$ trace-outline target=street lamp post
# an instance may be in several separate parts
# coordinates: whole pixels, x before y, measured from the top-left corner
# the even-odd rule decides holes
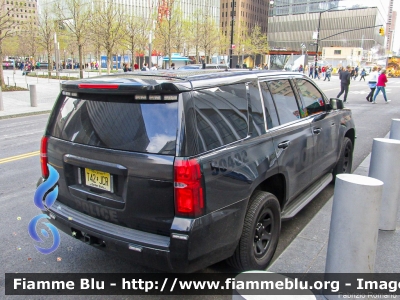
[[[322,13],[323,13],[336,9],[340,8],[340,6],[338,7],[332,7],[326,10],[322,11],[319,12],[318,28],[317,30],[316,41],[316,45],[315,62],[315,66],[314,73],[315,71],[317,67],[318,57],[319,40],[321,39],[319,37],[320,31],[321,17]],[[314,76],[314,74],[313,73],[313,78]]]
[[[235,8],[234,10],[235,5],[235,1],[232,1],[231,3],[232,7],[231,14],[231,28],[230,45],[230,68],[233,68],[233,47],[234,29],[234,16]]]
[[[317,69],[318,61],[318,57],[319,39],[320,29],[321,17],[322,13],[327,11],[329,10],[326,10],[319,13],[319,17],[317,33],[316,40],[316,47],[315,60],[315,64],[314,73],[311,78],[313,78],[315,77],[315,73]]]

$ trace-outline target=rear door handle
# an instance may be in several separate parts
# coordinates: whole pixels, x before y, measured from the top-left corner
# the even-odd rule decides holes
[[[322,129],[320,128],[315,128],[314,130],[313,128],[313,133],[317,135],[321,133]]]
[[[282,149],[286,149],[290,144],[290,141],[285,141],[283,142],[278,144],[278,148]]]

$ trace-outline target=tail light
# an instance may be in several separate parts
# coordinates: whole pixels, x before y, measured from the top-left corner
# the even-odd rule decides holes
[[[49,170],[47,164],[48,163],[47,150],[48,138],[47,136],[43,136],[41,140],[40,153],[40,161],[41,165],[42,177],[46,179],[49,175]]]
[[[176,214],[180,216],[189,217],[196,217],[202,215],[204,211],[204,197],[201,177],[202,177],[199,163],[195,159],[189,160],[180,160],[176,159],[174,165],[174,181],[175,203]]]

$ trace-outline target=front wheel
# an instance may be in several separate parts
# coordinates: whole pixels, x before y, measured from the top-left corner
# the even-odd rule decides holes
[[[353,145],[351,140],[347,137],[345,137],[343,141],[343,142],[339,159],[333,171],[333,182],[335,181],[336,177],[336,175],[346,173],[351,173],[353,156]]]
[[[274,255],[278,242],[281,225],[280,205],[276,197],[270,193],[260,191],[256,191],[250,199],[251,203],[248,209],[245,217],[243,229],[239,244],[233,256],[228,259],[228,263],[234,267],[241,270],[265,270]]]

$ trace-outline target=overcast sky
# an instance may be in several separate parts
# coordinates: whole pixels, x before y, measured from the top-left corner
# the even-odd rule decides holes
[[[357,4],[364,6],[377,6],[377,2],[378,2],[382,3],[385,8],[387,12],[389,8],[389,0],[345,0],[340,2],[339,6],[351,6]],[[400,0],[394,0],[393,3],[393,11],[397,11],[397,19],[396,26],[394,34],[393,49],[395,52],[399,51],[400,45]]]

